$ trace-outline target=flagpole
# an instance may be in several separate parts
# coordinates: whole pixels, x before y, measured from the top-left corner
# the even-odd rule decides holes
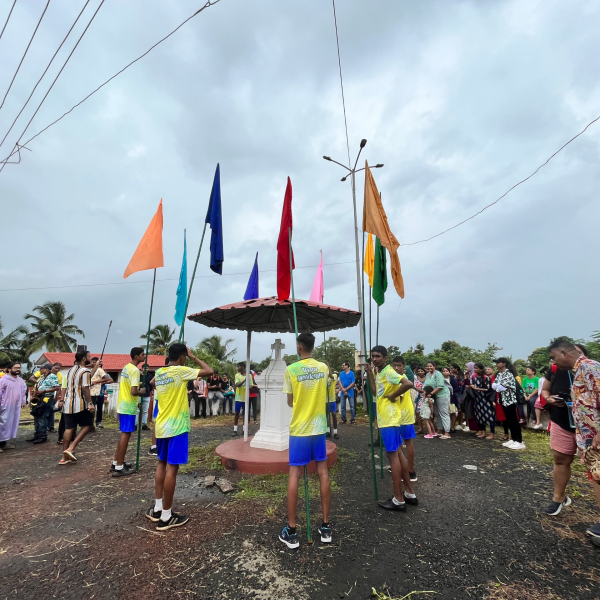
[[[294,323],[296,342],[299,334],[298,329],[295,299],[293,275],[292,235],[291,227],[288,227],[289,250],[290,262],[290,272],[291,282],[292,300]],[[305,464],[304,469],[304,489],[305,493],[306,515],[307,539],[309,545],[313,543],[311,534],[310,513],[310,505],[309,490],[307,468]],[[300,357],[297,351],[297,357],[300,361]]]
[[[246,372],[246,378],[244,414],[244,442],[247,442],[248,438],[249,418],[249,396],[251,377],[250,369],[251,337],[251,331],[252,330],[248,329],[247,334],[247,349]]]
[[[147,336],[147,341],[144,366],[143,371],[143,380],[138,390],[145,385],[148,363],[149,341],[151,328],[153,305],[156,277],[156,267],[153,274],[153,280],[149,318]],[[143,404],[140,399],[139,405],[138,430],[136,461],[136,472],[139,472],[139,463],[141,439],[142,421],[142,406]]]
[[[190,284],[186,301],[185,310],[178,341],[181,343],[183,340],[185,324],[185,320],[187,316],[187,313],[190,300],[195,277],[198,264],[202,248],[206,230],[207,224],[205,221],[200,244],[195,263]]]
[[[367,400],[367,408],[369,416],[371,457],[373,476],[375,499],[378,500],[377,478],[374,454],[373,423],[373,416],[372,397],[370,388],[369,377],[365,381],[363,376],[363,387]],[[364,275],[361,277],[362,281],[362,289],[363,293],[361,296],[362,302],[362,306],[359,306],[359,311],[361,311],[363,316],[361,326],[361,339],[364,340],[366,339],[364,312]],[[362,253],[363,257],[362,271],[364,274],[364,253],[365,247],[364,231],[362,237],[362,241],[363,249]],[[361,365],[361,378],[364,371],[364,369]]]
[[[107,341],[112,324],[112,320],[111,320],[108,327],[107,334],[104,345],[102,351],[100,359],[100,361],[102,361],[104,353],[106,347]]]

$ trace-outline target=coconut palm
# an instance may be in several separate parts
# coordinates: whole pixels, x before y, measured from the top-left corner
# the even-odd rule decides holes
[[[150,330],[149,349],[149,353],[154,354],[162,354],[166,355],[169,347],[173,341],[173,337],[175,333],[175,328],[171,329],[168,324],[159,324]],[[147,335],[143,334],[140,339],[146,339]]]
[[[64,303],[59,301],[53,301],[34,307],[33,312],[38,314],[26,314],[24,318],[32,321],[32,328],[27,337],[31,353],[45,348],[49,352],[71,352],[77,349],[77,340],[74,335],[85,337],[84,333],[77,325],[73,324],[74,314],[67,315]]]
[[[21,360],[26,361],[31,353],[32,352],[27,352],[28,346],[25,342],[25,338],[29,332],[23,324],[17,327],[4,336],[2,322],[0,318],[0,360]]]
[[[229,361],[237,353],[237,348],[230,349],[230,345],[235,341],[232,339],[223,340],[222,336],[214,335],[204,339],[200,342],[200,346],[208,353],[217,359],[218,361],[223,362]]]

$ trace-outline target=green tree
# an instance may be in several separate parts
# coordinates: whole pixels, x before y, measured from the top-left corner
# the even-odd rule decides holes
[[[45,347],[48,352],[70,352],[76,350],[77,340],[74,335],[85,337],[84,333],[77,325],[73,324],[74,314],[67,315],[64,303],[59,301],[55,301],[35,306],[32,312],[38,314],[26,314],[25,319],[32,321],[31,330],[27,337],[28,346],[31,353],[41,350]]]
[[[331,337],[319,345],[314,347],[313,356],[317,361],[328,362],[332,369],[338,372],[342,370],[342,364],[346,361],[350,363],[350,368],[354,371],[356,347],[354,343],[345,340],[341,340],[335,337]],[[295,354],[292,362],[297,360]]]
[[[193,350],[193,351],[197,358],[198,358],[207,364],[213,369],[216,369],[223,373],[222,362],[208,352],[206,350],[201,341]],[[198,368],[197,365],[188,359],[186,365],[194,368]],[[227,374],[231,375],[230,373]]]
[[[17,327],[4,336],[2,322],[0,318],[0,360],[19,360],[28,364],[31,353],[29,350],[29,345],[26,340],[28,333],[27,329],[23,324]]]
[[[160,354],[167,355],[169,346],[173,343],[173,338],[175,334],[175,328],[171,329],[168,324],[160,324],[155,326],[150,330],[149,343],[149,353],[155,355]],[[143,334],[139,338],[146,340],[148,334]]]
[[[269,365],[271,360],[271,356],[269,356],[257,363],[256,362],[256,367],[258,371],[262,371],[266,369]]]
[[[223,340],[222,336],[216,335],[215,335],[202,339],[198,347],[202,347],[204,351],[216,358],[219,361],[231,361],[237,352],[237,348],[230,348],[231,344],[235,341],[232,339]]]

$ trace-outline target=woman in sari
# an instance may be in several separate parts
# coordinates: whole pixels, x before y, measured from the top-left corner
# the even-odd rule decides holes
[[[418,396],[416,399],[416,404],[415,408],[417,429],[416,433],[420,434],[423,433],[423,424],[420,412],[421,407],[424,396],[423,389],[424,383],[426,376],[426,372],[424,368],[418,365],[415,370],[414,389],[418,392]]]
[[[471,387],[474,397],[474,407],[475,417],[478,427],[477,438],[490,440],[494,439],[496,415],[495,412],[495,394],[491,388],[492,383],[489,377],[485,373],[484,365],[480,363],[475,363],[474,368],[474,372],[470,379],[471,383]],[[490,434],[486,436],[486,431],[488,423],[490,428]]]

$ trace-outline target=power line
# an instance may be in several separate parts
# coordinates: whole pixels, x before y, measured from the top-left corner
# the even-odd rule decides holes
[[[125,285],[147,283],[151,283],[153,280],[142,280],[140,281],[133,281],[113,282],[88,284],[42,287],[18,288],[14,288],[0,289],[0,292],[19,291],[44,290],[93,287],[117,285]],[[214,278],[226,276],[248,275],[252,272],[246,272],[224,273],[221,275],[199,275],[193,279],[208,278]],[[344,261],[346,262],[326,263],[322,266],[331,266],[349,264],[354,264],[356,261]],[[166,278],[164,279],[157,279],[156,282],[179,281],[179,278]],[[295,267],[295,269],[304,269],[317,267],[320,265],[305,265],[307,266]],[[261,273],[271,272],[275,272],[275,269],[260,270]]]
[[[152,51],[156,47],[171,36],[190,20],[206,9],[218,3],[221,0],[208,0],[204,6],[193,14],[167,35],[152,46],[145,52],[103,83],[70,109],[57,119],[41,130],[23,144],[17,144],[17,146],[5,159],[0,162],[4,163],[0,171],[1,172],[4,166],[12,156],[20,151],[19,147],[24,147],[48,129],[60,121],[92,96],[108,83],[117,77],[131,66],[140,60]]]
[[[0,106],[0,110],[1,110],[11,89],[14,82],[22,64],[27,54],[33,40],[37,32],[40,25],[49,5],[51,0],[48,1],[37,24],[28,44],[15,73],[7,90]],[[12,8],[11,11],[12,14]]]
[[[345,103],[341,62],[337,22],[335,4],[335,0],[332,0],[333,6],[334,23],[335,27],[338,61],[339,71],[341,90],[343,110],[344,118],[345,132],[347,145],[348,161],[348,166],[351,167],[351,162],[349,146],[349,139],[347,121]]]
[[[19,143],[43,104],[64,69],[95,18],[105,1],[106,0],[101,0],[100,4],[92,16],[90,20],[58,73],[44,96],[38,106],[22,133],[15,144],[17,151],[20,151],[20,147],[26,146],[28,142],[24,144]],[[3,165],[0,169],[0,173],[4,168],[7,161],[3,161]]]
[[[14,0],[13,4],[11,8],[5,23],[0,34],[0,40],[7,26],[11,16],[14,8],[16,4],[17,0]]]
[[[410,246],[429,241],[442,235],[473,219],[497,203],[514,189],[528,180],[538,173],[538,171],[548,164],[551,160],[567,146],[581,135],[592,125],[600,119],[600,115],[585,126],[586,127],[562,146],[532,173],[527,177],[514,185],[493,202],[487,205],[473,215],[451,227],[431,237],[411,243],[401,244],[401,246]]]
[[[19,112],[2,140],[0,144],[1,147],[16,123],[18,119],[27,106],[29,102],[36,90],[39,84],[49,69],[54,59],[64,44],[91,0],[87,0],[84,6],[66,35],[50,60],[46,68],[32,90],[24,105]]]

